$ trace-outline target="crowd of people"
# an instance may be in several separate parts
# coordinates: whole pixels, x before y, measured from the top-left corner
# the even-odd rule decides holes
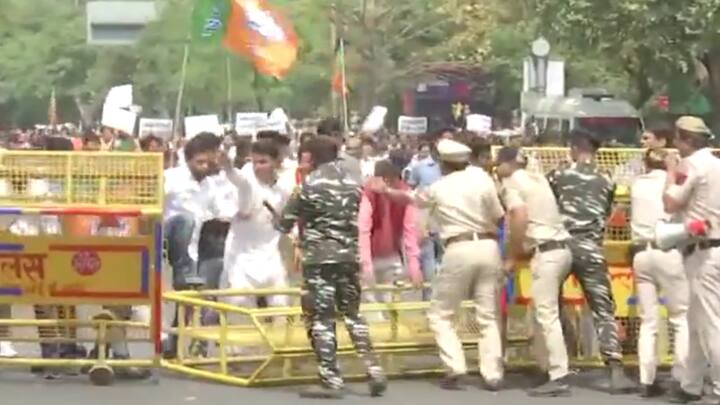
[[[156,137],[146,137],[138,143],[109,129],[83,136],[79,146],[63,135],[36,140],[24,133],[13,134],[6,145],[10,149],[45,148],[51,150],[138,150],[166,153],[164,227],[174,289],[220,288],[241,289],[280,288],[300,284],[304,292],[301,303],[308,335],[317,356],[321,385],[303,391],[302,396],[317,398],[342,398],[344,384],[336,355],[335,315],[342,317],[358,353],[367,367],[372,396],[382,395],[388,384],[370,341],[368,324],[360,312],[360,301],[389,301],[384,294],[362,294],[362,285],[407,283],[414,285],[431,304],[427,315],[447,372],[440,385],[447,390],[460,390],[467,367],[462,344],[453,323],[463,300],[473,299],[479,332],[480,371],[485,387],[493,392],[502,388],[504,376],[502,344],[497,311],[501,284],[522,262],[529,262],[533,280],[531,294],[538,332],[534,339],[540,368],[547,373],[543,383],[529,391],[531,396],[553,397],[570,395],[568,355],[559,314],[562,283],[571,273],[580,281],[593,318],[612,393],[640,392],[644,398],[663,394],[656,378],[657,287],[664,291],[671,325],[675,332],[673,400],[684,404],[701,398],[704,377],[709,373],[716,395],[720,395],[720,271],[720,179],[720,161],[708,150],[712,134],[700,118],[682,117],[673,128],[650,128],[640,140],[647,151],[632,186],[632,251],[642,323],[639,341],[640,387],[626,376],[608,270],[602,247],[605,228],[615,195],[615,181],[595,162],[600,143],[592,134],[576,129],[569,138],[572,163],[545,174],[527,168],[531,160],[523,150],[523,141],[503,147],[493,156],[488,139],[450,129],[426,137],[345,137],[336,121],[324,120],[313,133],[303,133],[295,139],[273,131],[257,133],[256,139],[202,133],[172,148]],[[682,221],[703,220],[713,224],[708,231],[679,250],[663,251],[656,245],[655,224],[674,216]],[[259,299],[245,297],[223,298],[242,307],[288,305],[287,296],[270,296]],[[503,257],[498,239],[498,224],[505,222],[509,248]],[[78,355],[75,348],[55,347],[43,355]],[[177,352],[177,339],[168,336],[164,345],[169,357]],[[681,158],[664,151],[672,138]],[[127,347],[111,347],[115,355],[128,356]],[[43,221],[27,234],[47,232]],[[0,345],[1,353],[13,352],[6,341]],[[38,316],[50,316],[47,309],[37,308]]]

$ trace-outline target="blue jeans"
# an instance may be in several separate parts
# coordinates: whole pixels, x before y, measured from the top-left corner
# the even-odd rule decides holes
[[[442,246],[438,234],[431,234],[420,243],[420,262],[421,268],[425,282],[432,282],[437,271],[439,261],[441,260],[442,252]],[[431,297],[431,291],[428,289],[423,290],[423,300],[429,300]]]
[[[168,243],[168,257],[173,273],[173,286],[175,290],[185,290],[191,287],[205,284],[203,279],[198,273],[197,268],[197,264],[189,255],[188,250],[196,224],[193,216],[189,214],[180,214],[173,217],[166,221],[164,225],[165,236]]]

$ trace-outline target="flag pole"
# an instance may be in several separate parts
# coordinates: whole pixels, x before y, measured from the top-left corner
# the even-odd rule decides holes
[[[176,102],[175,112],[173,126],[173,134],[176,135],[179,128],[180,116],[181,109],[185,86],[187,73],[187,67],[189,59],[190,44],[188,39],[184,46],[184,52],[182,65],[181,70],[181,80],[179,85],[178,94]]]
[[[342,107],[343,109],[342,114],[343,118],[344,132],[347,133],[349,129],[348,120],[348,97],[346,74],[345,57],[344,38],[341,37],[339,45],[341,70],[342,96]]]
[[[232,97],[233,93],[232,90],[232,81],[231,60],[230,55],[226,53],[226,68],[227,90],[227,104],[228,102],[227,110],[228,118],[227,118],[231,123],[233,120],[233,114]]]
[[[338,44],[337,39],[337,20],[336,5],[334,1],[331,6],[331,21],[330,28],[332,52],[335,53]],[[337,117],[337,95],[334,88],[332,81],[334,81],[334,76],[331,80],[330,92],[331,100],[331,109],[333,117]],[[334,72],[337,67],[337,61],[335,57],[331,59],[332,61],[331,72]]]

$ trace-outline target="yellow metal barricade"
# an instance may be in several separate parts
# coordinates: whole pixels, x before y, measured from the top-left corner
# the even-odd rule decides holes
[[[177,359],[164,362],[166,368],[187,375],[240,386],[295,383],[315,380],[317,373],[315,358],[301,314],[300,306],[272,308],[243,308],[225,303],[228,297],[262,297],[282,295],[292,296],[297,304],[300,293],[299,289],[247,291],[189,291],[166,293],[163,299],[178,305],[179,325],[169,331],[178,337]],[[361,310],[369,320],[371,338],[389,376],[417,376],[443,373],[433,334],[426,319],[429,302],[418,302],[419,294],[412,294],[411,289],[389,286],[378,286],[373,290],[390,291],[395,300],[390,303],[363,304]],[[634,282],[628,254],[630,244],[629,215],[629,187],[633,177],[641,172],[643,151],[638,149],[602,149],[598,156],[599,166],[610,173],[618,185],[615,211],[608,224],[605,244],[618,322],[623,326],[623,347],[626,365],[636,364],[636,344],[639,323],[634,302]],[[506,363],[509,369],[535,365],[529,348],[534,336],[529,290],[531,279],[528,269],[522,269],[515,275],[514,292],[505,324],[506,350]],[[564,286],[564,304],[572,315],[571,324],[577,344],[568,343],[573,365],[581,367],[604,366],[603,361],[590,341],[595,336],[594,328],[587,326],[588,312],[578,280],[570,278]],[[568,148],[525,148],[529,170],[544,173],[570,164]],[[467,350],[468,365],[472,368],[476,364],[479,329],[474,319],[473,302],[463,302],[462,309],[456,320],[457,329]],[[350,378],[365,378],[364,367],[354,354],[349,338],[340,319],[337,326],[339,356],[344,373]],[[659,351],[666,366],[670,364],[672,335],[661,327]]]
[[[5,225],[0,237],[0,305],[32,305],[38,308],[60,308],[66,319],[0,319],[0,326],[5,334],[0,340],[49,344],[72,344],[95,343],[98,349],[96,359],[18,358],[0,358],[0,366],[73,367],[89,368],[92,382],[103,385],[112,383],[115,368],[137,367],[158,368],[161,364],[161,296],[163,168],[162,154],[1,151],[0,156],[0,217]],[[153,358],[133,360],[107,359],[105,350],[115,338],[112,331],[122,328],[134,331],[128,340],[153,344]],[[118,319],[113,311],[102,311],[90,319],[73,319],[74,306],[130,307],[135,305],[150,306],[150,323]],[[125,226],[121,236],[96,236],[90,229],[98,226]],[[35,229],[27,232],[10,231],[19,224],[34,225]]]

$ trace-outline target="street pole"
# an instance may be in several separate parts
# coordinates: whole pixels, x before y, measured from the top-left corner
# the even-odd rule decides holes
[[[190,43],[186,42],[184,46],[184,53],[182,65],[181,70],[181,79],[179,87],[178,94],[176,102],[175,113],[173,125],[173,134],[177,133],[179,126],[181,109],[185,85],[187,72],[187,67],[189,59]]]
[[[231,62],[231,58],[228,53],[226,56],[226,68],[227,90],[227,110],[228,120],[232,122],[233,120],[232,91],[232,79]]]

